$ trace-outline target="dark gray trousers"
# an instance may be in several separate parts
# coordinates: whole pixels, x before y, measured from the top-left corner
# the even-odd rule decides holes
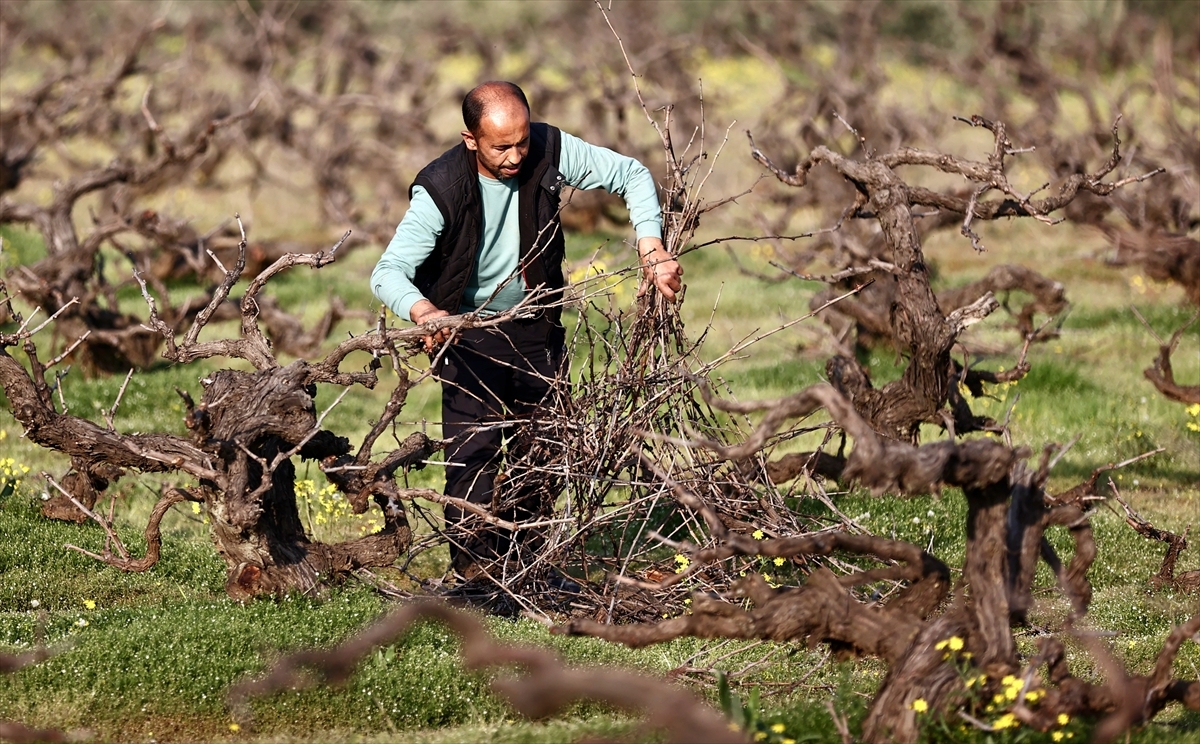
[[[521,457],[512,421],[526,419],[546,398],[554,380],[564,371],[563,329],[546,318],[531,320],[511,320],[490,328],[467,329],[447,351],[441,371],[443,437],[451,441],[446,452],[446,494],[491,508],[493,504],[495,478],[502,464]],[[493,560],[507,552],[512,536],[502,529],[489,528],[459,507],[447,505],[444,511],[447,528],[466,521],[479,524],[472,534],[452,535],[451,549],[452,565],[458,569],[477,559]],[[504,501],[519,505],[496,515],[509,521],[529,517],[539,505],[527,503],[533,494],[511,494]]]

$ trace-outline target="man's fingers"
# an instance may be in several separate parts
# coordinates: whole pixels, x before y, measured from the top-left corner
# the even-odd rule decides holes
[[[423,337],[423,347],[427,353],[432,353],[435,348],[443,343],[448,339],[450,331],[444,328]]]
[[[655,266],[654,283],[664,298],[671,302],[675,301],[676,293],[682,289],[681,277],[682,269],[676,261],[669,261]]]
[[[675,298],[676,293],[680,288],[679,281],[667,279],[656,282],[656,286],[665,299],[673,302]]]

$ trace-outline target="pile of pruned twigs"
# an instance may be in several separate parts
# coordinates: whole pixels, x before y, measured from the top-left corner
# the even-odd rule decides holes
[[[677,308],[646,294],[626,313],[605,309],[601,294],[586,297],[569,344],[574,359],[583,359],[577,374],[556,380],[550,399],[518,431],[508,450],[516,455],[500,475],[493,513],[508,513],[525,506],[528,519],[515,527],[534,533],[510,542],[507,556],[486,569],[479,586],[505,607],[547,610],[556,609],[613,623],[683,612],[687,592],[683,586],[647,592],[664,578],[686,569],[689,547],[709,543],[712,526],[673,498],[670,483],[682,484],[714,506],[729,529],[747,535],[796,535],[833,527],[829,520],[799,515],[785,501],[794,494],[769,480],[763,456],[730,461],[711,448],[695,446],[694,440],[732,442],[745,436],[740,421],[706,404],[699,390],[717,363],[701,364],[686,337]],[[693,576],[687,588],[724,592],[741,567],[726,566]],[[443,531],[446,540],[461,540],[469,530],[493,528],[478,515]],[[550,578],[567,572],[578,586],[566,592]],[[539,503],[526,504],[532,493]]]

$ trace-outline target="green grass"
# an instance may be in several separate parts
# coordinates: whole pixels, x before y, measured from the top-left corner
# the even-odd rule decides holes
[[[335,643],[387,609],[385,603],[362,586],[346,585],[321,602],[295,599],[238,606],[223,596],[224,566],[211,547],[202,517],[178,506],[164,521],[163,560],[146,574],[124,574],[61,547],[68,542],[98,551],[104,538],[97,526],[46,523],[34,511],[42,487],[30,476],[0,507],[0,646],[25,650],[41,632],[59,654],[43,664],[0,678],[0,716],[38,725],[91,729],[102,739],[213,740],[233,738],[223,690],[289,649]],[[1071,487],[1098,466],[1165,445],[1167,452],[1112,475],[1119,488],[1154,524],[1180,532],[1200,509],[1200,434],[1186,429],[1187,411],[1156,394],[1141,376],[1157,345],[1131,314],[1086,278],[1068,286],[1075,303],[1058,339],[1034,348],[1030,375],[1014,385],[994,387],[976,407],[1000,419],[1018,397],[1012,425],[1016,442],[1038,450],[1045,442],[1081,438],[1052,473],[1051,490]],[[370,658],[343,688],[281,693],[254,703],[255,731],[241,730],[236,738],[263,741],[545,741],[629,732],[635,724],[629,717],[585,703],[545,723],[523,722],[487,689],[488,674],[464,673],[446,631],[424,626]],[[1165,634],[1194,607],[1194,598],[1150,590],[1147,580],[1158,568],[1163,548],[1134,535],[1119,516],[1102,506],[1091,515],[1101,556],[1089,574],[1097,591],[1088,623],[1115,634],[1111,647],[1134,671],[1147,672]],[[884,669],[873,660],[823,666],[795,690],[786,686],[819,665],[820,653],[789,646],[734,687],[742,693],[756,684],[765,692],[764,715],[815,742],[838,742],[824,705],[831,697],[857,727]],[[738,273],[720,250],[685,257],[690,290],[684,316],[693,334],[714,318],[702,356],[720,355],[739,340],[805,314],[811,289],[798,282],[772,286]],[[965,547],[962,494],[948,488],[940,497],[874,498],[859,492],[836,496],[839,508],[878,534],[926,545],[953,568],[960,566]],[[823,378],[820,325],[811,320],[766,338],[717,372],[740,399],[783,396]],[[552,646],[572,664],[619,664],[661,675],[714,643],[686,639],[637,652],[593,640],[550,637],[534,622],[491,619],[487,625],[500,639]],[[199,396],[199,378],[222,363],[213,361],[187,367],[168,365],[134,375],[115,421],[122,431],[184,431],[176,385]],[[135,555],[145,549],[140,536],[159,478],[126,478],[116,486],[118,529]],[[355,390],[330,414],[326,425],[358,442],[391,392],[387,368],[376,391]],[[81,378],[73,371],[63,389],[70,410],[100,422],[121,380]],[[972,329],[969,341],[993,349],[977,358],[984,368],[997,369],[1015,360],[1016,336],[999,316]],[[1131,739],[1142,742],[1181,742],[1200,735],[1200,717],[1173,708]],[[328,268],[322,278],[362,303],[372,252],[364,250]],[[4,453],[37,470],[64,471],[64,458],[30,446],[4,412]],[[437,435],[438,386],[427,383],[412,390],[398,437],[421,425]],[[1034,622],[1054,628],[1067,612],[1044,566],[1039,570]],[[1161,334],[1182,323],[1186,314],[1165,298],[1138,307]],[[901,373],[893,353],[881,349],[867,359],[877,385]],[[303,304],[309,274],[302,269],[278,285],[280,302]],[[1180,380],[1191,383],[1198,375],[1188,356],[1197,336],[1189,332],[1178,357]],[[444,551],[430,551],[415,566],[417,573],[437,576],[445,563]],[[588,255],[605,240],[602,236],[572,236],[572,258]],[[440,486],[441,469],[432,467],[409,475],[412,485]],[[1186,644],[1176,670],[1186,676],[1200,660],[1196,644]],[[721,661],[717,667],[733,673],[755,658],[750,650]],[[1048,535],[1063,557],[1072,554],[1068,532],[1055,528]],[[1075,649],[1071,664],[1083,674],[1097,674],[1087,654]],[[803,499],[796,510],[821,515],[826,507]],[[339,390],[321,389],[317,409],[329,406]],[[981,740],[939,732],[929,729],[929,740]],[[320,481],[318,470],[301,462],[298,477]],[[714,700],[711,682],[693,685],[698,694]],[[327,534],[349,536],[358,528],[349,522]],[[1195,569],[1198,558],[1189,551],[1178,569]],[[609,260],[620,261],[622,248],[610,243]],[[315,301],[304,310],[315,318],[324,308]],[[946,282],[966,281],[949,271]]]
[[[45,662],[0,679],[0,715],[38,725],[92,729],[108,740],[132,735],[187,739],[219,737],[232,721],[223,701],[227,686],[263,669],[273,657],[286,651],[337,643],[386,610],[386,602],[363,587],[344,587],[321,601],[297,597],[239,605],[223,597],[221,563],[196,540],[180,539],[180,530],[167,530],[164,560],[148,574],[125,574],[59,548],[62,542],[97,538],[97,528],[48,523],[37,517],[29,503],[10,497],[1,506],[5,533],[0,544],[0,567],[6,578],[0,601],[0,645],[15,649],[29,648],[39,633],[57,654]],[[610,731],[629,725],[593,703],[576,705],[550,726],[508,724],[515,714],[488,690],[489,673],[468,673],[461,669],[456,642],[445,628],[425,622],[393,644],[372,654],[344,687],[281,693],[253,703],[255,725],[272,737],[308,737],[344,731],[345,735],[451,728],[443,734],[429,734],[429,741],[452,741],[488,727],[502,727],[517,741],[541,728],[548,742],[565,730]],[[484,618],[492,635],[503,642],[548,644],[570,664],[583,666],[616,664],[662,674],[705,646],[692,638],[638,651],[594,640],[551,637],[533,621]],[[799,666],[810,665],[818,654],[802,652],[772,668],[762,680],[785,679]],[[729,659],[730,666],[745,662],[747,653]]]
[[[0,267],[7,269],[13,266],[30,264],[45,256],[46,252],[44,244],[40,235],[37,231],[16,225],[0,225],[0,238],[3,242],[3,250],[0,254]]]

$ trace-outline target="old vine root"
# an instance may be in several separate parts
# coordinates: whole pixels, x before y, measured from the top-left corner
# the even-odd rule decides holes
[[[1166,543],[1167,547],[1159,571],[1150,578],[1151,585],[1156,588],[1168,587],[1180,592],[1200,592],[1200,570],[1187,571],[1177,575],[1176,564],[1181,554],[1188,548],[1187,529],[1181,534],[1158,528],[1146,520],[1122,498],[1119,491],[1110,478],[1109,482],[1114,494],[1115,499],[1123,509],[1126,523],[1139,534],[1148,539]]]
[[[1107,197],[1119,188],[1162,172],[1160,168],[1138,177],[1104,181],[1121,160],[1117,122],[1112,123],[1112,154],[1095,172],[1073,174],[1064,180],[1057,192],[1039,199],[1016,190],[1007,180],[1007,158],[1019,152],[1008,139],[1004,123],[975,116],[960,121],[991,131],[995,145],[985,161],[972,160],[941,152],[906,147],[856,160],[819,144],[789,173],[772,162],[747,131],[751,157],[787,186],[806,187],[819,164],[825,166],[855,186],[854,202],[842,213],[877,220],[888,255],[867,258],[890,289],[877,295],[873,308],[865,307],[870,295],[838,308],[852,314],[838,324],[842,338],[857,326],[869,336],[887,338],[909,360],[902,376],[877,390],[852,354],[844,353],[830,360],[826,376],[879,434],[917,443],[922,423],[941,423],[956,434],[993,428],[994,422],[974,415],[959,394],[951,354],[965,328],[986,318],[1000,306],[994,292],[1021,287],[1036,299],[1017,313],[1018,325],[1027,343],[1042,334],[1034,332],[1034,313],[1060,314],[1067,306],[1062,286],[1023,267],[1000,267],[982,281],[941,297],[934,294],[914,208],[919,207],[963,215],[960,231],[978,251],[984,248],[972,225],[974,221],[1017,216],[1054,224],[1051,214],[1071,205],[1081,193]],[[973,185],[969,198],[910,184],[901,167],[925,167],[962,178]],[[994,190],[1001,198],[983,201],[982,196]]]
[[[535,719],[547,717],[580,700],[594,700],[627,710],[644,712],[646,730],[666,731],[664,742],[730,744],[747,742],[743,734],[730,729],[727,720],[682,689],[664,681],[621,670],[608,668],[567,669],[556,655],[540,648],[495,643],[478,618],[433,601],[417,601],[400,607],[346,641],[330,650],[305,650],[284,657],[269,668],[263,677],[234,684],[228,691],[227,702],[239,718],[249,722],[249,701],[281,690],[305,688],[318,683],[340,684],[347,679],[358,665],[373,649],[395,642],[420,621],[431,620],[445,625],[460,638],[464,664],[468,669],[478,670],[499,666],[521,668],[521,676],[502,676],[492,681],[492,689],[525,716]]]
[[[390,451],[375,452],[377,440],[401,412],[411,383],[403,365],[409,345],[429,329],[391,329],[381,320],[377,328],[342,341],[322,359],[281,365],[261,325],[260,290],[283,270],[300,265],[317,269],[334,261],[347,236],[326,251],[285,254],[252,279],[240,303],[241,326],[238,337],[202,340],[199,333],[218,316],[245,268],[248,242],[240,220],[235,215],[241,234],[236,261],[182,336],[163,317],[142,273],[134,271],[149,309],[148,325],[165,343],[163,357],[180,364],[216,357],[245,360],[255,371],[222,369],[204,376],[199,401],[181,389],[189,437],[161,432],[124,434],[113,423],[128,377],[105,415],[107,427],[68,412],[62,389],[62,372],[50,379],[46,371],[63,361],[70,350],[43,364],[32,337],[56,316],[34,327],[9,306],[17,331],[0,333],[0,384],[26,437],[34,443],[70,456],[72,470],[59,480],[44,476],[57,495],[45,504],[56,507],[52,516],[95,520],[106,533],[101,551],[66,546],[123,571],[146,571],[159,560],[161,522],[173,505],[186,500],[205,504],[217,547],[228,568],[226,592],[237,600],[290,591],[316,592],[331,579],[366,567],[391,565],[412,543],[403,502],[424,493],[394,486],[394,472],[419,464],[440,446],[417,432]],[[384,517],[382,530],[340,543],[321,543],[306,533],[296,501],[296,457],[319,462],[323,472],[358,514],[377,503]],[[375,387],[381,357],[389,357],[400,379],[383,412],[355,454],[346,438],[322,428],[326,416],[341,398],[320,414],[315,405],[317,384]],[[154,508],[145,527],[147,553],[134,559],[112,527],[115,496],[104,516],[95,503],[117,481],[134,471],[144,473],[177,473],[198,479],[193,487],[167,489]],[[485,319],[459,315],[437,321],[448,329],[493,324],[511,316],[502,314]],[[341,369],[350,354],[370,354],[371,362],[361,371]],[[22,365],[9,352],[9,347],[22,347],[30,364]],[[10,296],[6,279],[0,276],[0,305]]]
[[[1196,312],[1182,327],[1176,330],[1168,342],[1164,342],[1159,338],[1160,346],[1158,355],[1155,359],[1152,366],[1144,370],[1144,375],[1167,399],[1188,404],[1200,404],[1200,385],[1183,385],[1176,382],[1171,359],[1187,329],[1200,319],[1200,312]],[[1155,333],[1135,307],[1134,311],[1150,331]]]
[[[856,442],[844,465],[846,478],[882,492],[921,493],[946,485],[961,487],[968,506],[966,556],[960,585],[946,610],[937,613],[950,591],[948,567],[916,545],[872,536],[833,532],[760,540],[722,528],[718,511],[699,494],[672,479],[666,471],[643,459],[643,465],[665,484],[680,505],[704,517],[714,544],[687,550],[688,569],[661,582],[662,586],[700,578],[722,560],[767,557],[811,565],[814,558],[841,553],[878,560],[882,568],[850,570],[840,577],[824,565],[811,571],[801,586],[772,586],[745,560],[745,575],[725,596],[694,592],[691,613],[659,622],[615,626],[580,618],[554,629],[561,634],[593,636],[638,647],[686,636],[823,643],[840,653],[853,652],[881,657],[891,667],[862,725],[866,742],[917,742],[922,728],[917,712],[963,713],[967,721],[989,730],[1022,723],[1045,732],[1062,716],[1106,716],[1097,735],[1124,731],[1150,719],[1170,700],[1200,710],[1200,682],[1171,679],[1170,666],[1182,642],[1200,629],[1196,618],[1170,635],[1151,678],[1130,677],[1098,644],[1080,636],[1107,670],[1108,683],[1093,686],[1070,675],[1060,641],[1050,639],[1022,676],[1010,622],[1021,622],[1038,555],[1054,567],[1063,590],[1072,603],[1071,624],[1084,615],[1092,595],[1085,573],[1096,552],[1087,517],[1075,503],[1047,502],[1043,489],[1051,447],[1036,474],[1023,467],[1024,453],[991,441],[937,442],[918,447],[877,436],[844,397],[824,383],[776,401],[739,403],[719,400],[702,388],[706,401],[715,408],[735,412],[766,411],[764,419],[743,445],[730,447],[700,442],[727,457],[742,457],[756,450],[790,417],[805,416],[822,407]],[[1050,525],[1066,526],[1075,538],[1075,555],[1065,568],[1048,547],[1042,533]],[[1013,700],[1010,714],[988,724],[968,702],[975,696]],[[904,582],[889,598],[864,600],[852,590],[879,581]],[[1048,685],[1035,678],[1036,668],[1048,667]],[[1134,692],[1141,704],[1125,703]],[[737,602],[748,598],[751,608]]]

